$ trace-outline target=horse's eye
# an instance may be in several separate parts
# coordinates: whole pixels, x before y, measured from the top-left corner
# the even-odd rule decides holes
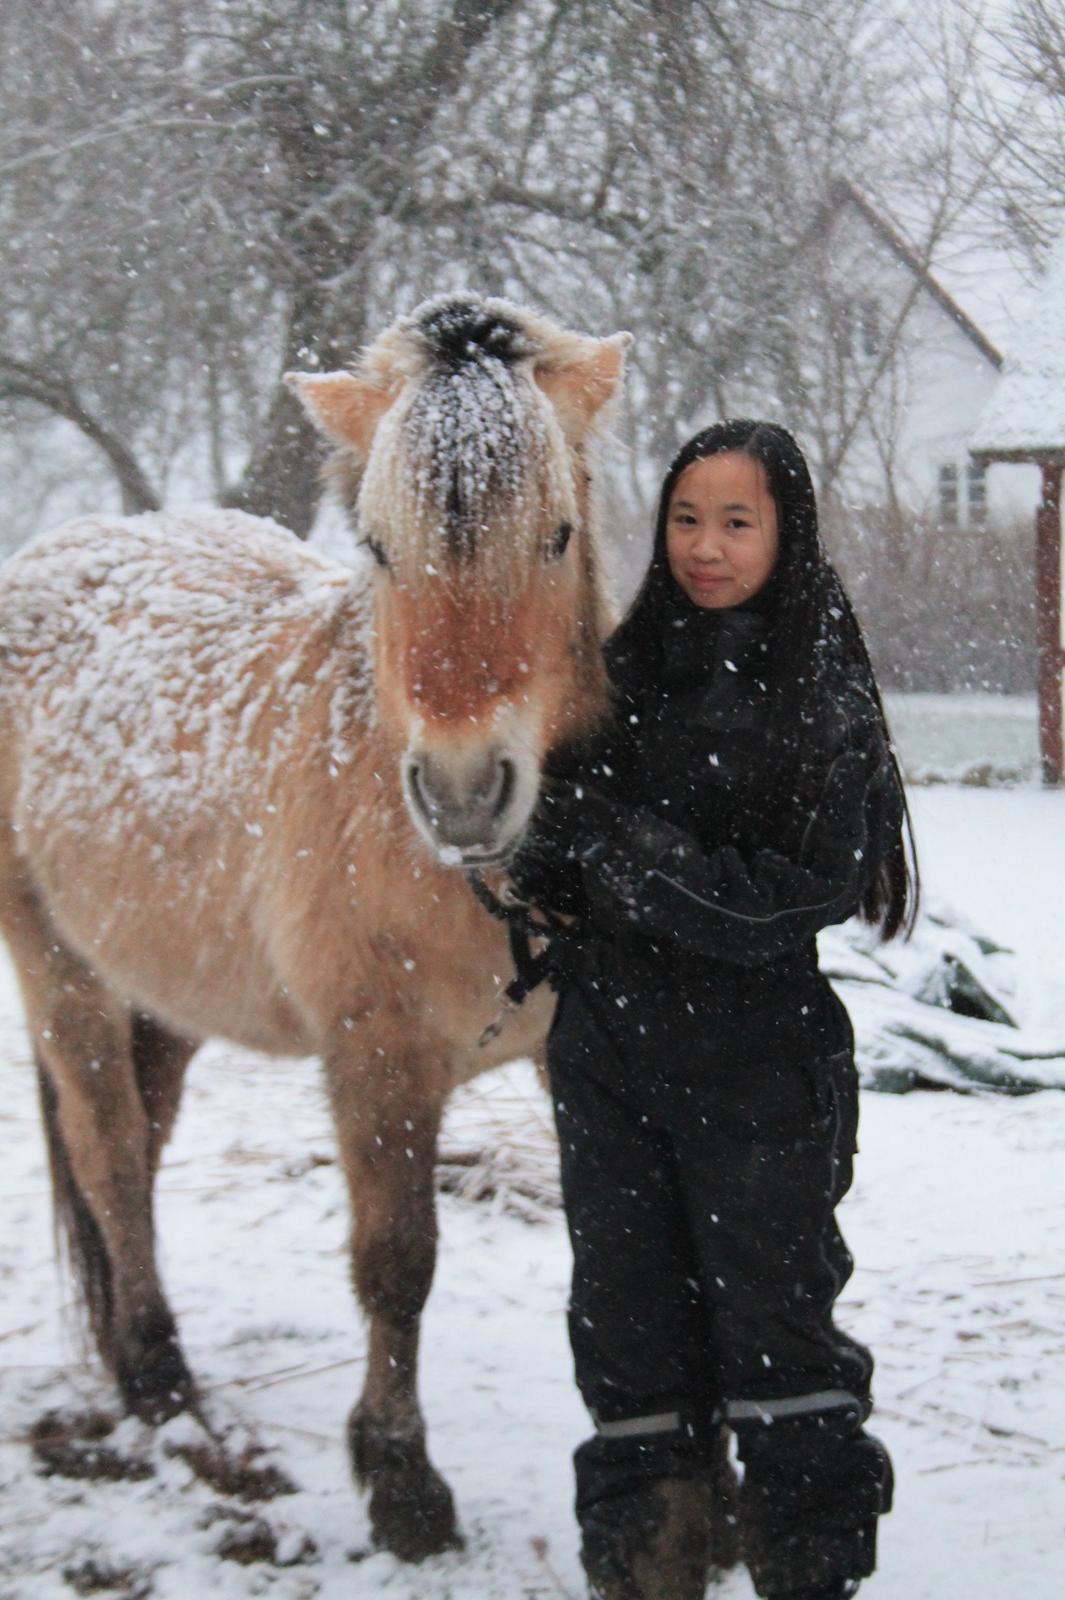
[[[372,535],[367,535],[361,542],[370,552],[378,566],[386,570],[390,570],[390,565],[388,557],[383,547],[377,538]]]
[[[567,521],[563,521],[558,526],[552,536],[545,541],[545,557],[550,562],[560,560],[567,548],[572,532],[572,525]]]

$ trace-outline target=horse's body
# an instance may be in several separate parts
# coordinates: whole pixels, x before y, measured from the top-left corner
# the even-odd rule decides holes
[[[184,1068],[200,1041],[217,1034],[264,1051],[322,1056],[355,1217],[352,1275],[371,1324],[366,1386],[350,1422],[355,1471],[371,1484],[375,1533],[397,1553],[416,1558],[454,1539],[451,1495],[428,1461],[415,1389],[418,1324],[436,1255],[431,1166],[442,1107],[455,1084],[540,1042],[550,1013],[541,991],[488,1049],[477,1046],[510,965],[504,934],[476,903],[458,865],[501,860],[525,827],[547,750],[602,711],[599,602],[583,456],[584,434],[619,373],[621,342],[580,339],[499,303],[469,300],[432,304],[377,342],[355,372],[299,381],[309,407],[338,443],[356,522],[383,564],[362,574],[324,559],[270,523],[233,513],[80,519],[30,544],[0,575],[0,919],[20,976],[39,1067],[56,1197],[97,1339],[131,1407],[147,1418],[166,1417],[194,1395],[153,1259],[151,1183],[178,1107]]]
[[[177,1033],[199,1040],[217,1034],[268,1053],[326,1053],[337,1030],[348,1032],[381,1002],[382,962],[396,1002],[412,1006],[450,1060],[449,1084],[481,1068],[483,1052],[471,1048],[493,1013],[495,988],[485,984],[484,958],[495,947],[494,972],[506,971],[505,939],[477,905],[463,877],[427,856],[390,774],[396,760],[376,723],[368,645],[373,599],[370,575],[329,562],[269,522],[232,512],[76,520],[13,562],[3,592],[6,621],[0,679],[0,740],[22,758],[0,767],[0,801],[13,826],[5,835],[5,879],[29,877],[65,941],[110,987]]]

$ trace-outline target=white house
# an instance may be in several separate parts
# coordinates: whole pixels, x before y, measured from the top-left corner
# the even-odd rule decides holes
[[[842,306],[832,338],[832,356],[852,391],[851,416],[857,412],[862,393],[871,395],[866,415],[856,422],[839,471],[839,491],[850,504],[892,504],[946,526],[978,527],[990,517],[1029,518],[1039,496],[1039,470],[974,463],[968,450],[977,422],[995,386],[1003,358],[902,237],[850,182],[839,182],[821,227],[831,304]],[[847,428],[846,402],[840,401],[841,420]]]

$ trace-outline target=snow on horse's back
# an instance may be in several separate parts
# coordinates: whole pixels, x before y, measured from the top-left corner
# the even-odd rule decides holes
[[[454,1083],[534,1043],[548,1016],[540,999],[490,1052],[476,1049],[508,961],[504,937],[475,902],[459,868],[503,863],[529,820],[547,751],[596,721],[607,701],[599,643],[608,622],[599,582],[587,461],[596,419],[618,383],[627,335],[595,341],[502,302],[459,296],[430,302],[386,331],[350,371],[289,378],[335,449],[334,476],[373,562],[355,571],[325,558],[270,522],[231,512],[81,518],[31,542],[0,570],[0,920],[20,974],[40,1074],[56,1201],[97,1341],[132,1410],[159,1418],[187,1403],[194,1390],[155,1268],[150,1189],[192,1051],[213,1033],[268,1051],[322,1055],[355,1214],[354,1280],[371,1322],[367,1384],[349,1425],[354,1469],[370,1485],[376,1534],[401,1555],[417,1557],[454,1539],[451,1495],[427,1459],[415,1390],[417,1323],[433,1271],[432,1161],[441,1108]]]

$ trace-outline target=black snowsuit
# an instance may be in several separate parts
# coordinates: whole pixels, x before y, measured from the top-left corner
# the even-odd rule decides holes
[[[805,729],[799,777],[769,738],[766,688],[760,676],[767,622],[756,610],[707,611],[676,601],[669,615],[662,683],[649,709],[621,685],[611,734],[585,750],[570,777],[595,824],[574,837],[574,849],[526,849],[516,875],[530,899],[578,916],[559,957],[559,1004],[548,1048],[574,1268],[569,1324],[577,1379],[598,1431],[577,1451],[577,1508],[587,1548],[647,1480],[700,1473],[721,1419],[735,1430],[744,1471],[745,1554],[759,1593],[773,1595],[873,1570],[876,1516],[890,1506],[891,1474],[886,1451],[861,1429],[870,1409],[871,1356],[832,1324],[832,1307],[853,1266],[832,1213],[849,1186],[858,1118],[850,1020],[817,967],[814,934],[856,911],[880,838],[899,825],[899,798],[878,715],[867,691],[842,675],[821,724]]]

